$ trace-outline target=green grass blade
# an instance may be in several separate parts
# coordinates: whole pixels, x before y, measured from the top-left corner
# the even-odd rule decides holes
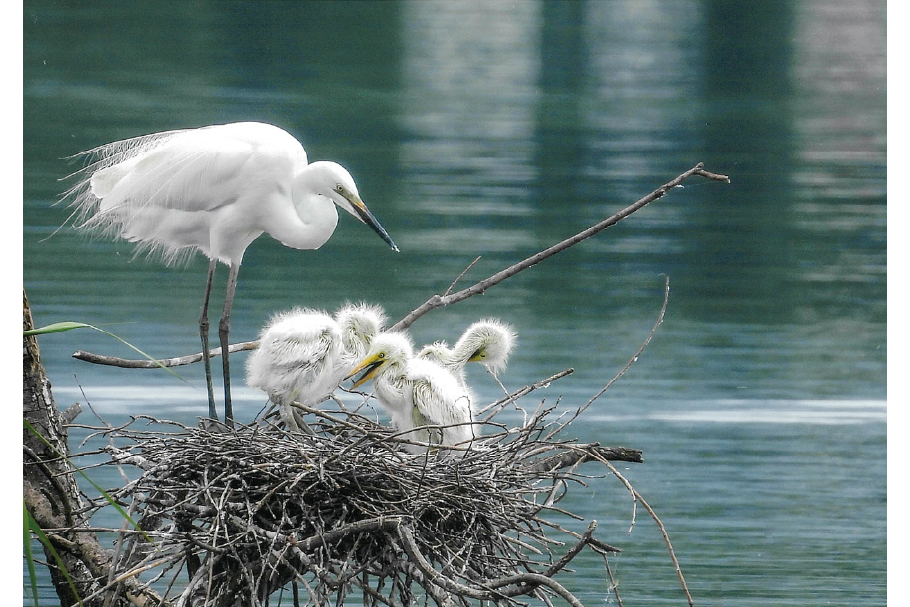
[[[40,335],[63,332],[81,328],[88,328],[105,334],[121,342],[145,358],[153,362],[159,367],[165,370],[185,383],[190,383],[174,371],[162,364],[156,359],[117,335],[90,324],[74,321],[64,321],[55,323],[39,328],[26,331],[23,332],[24,336]]]
[[[26,507],[27,522],[29,530],[35,533],[39,540],[51,554],[56,562],[59,569],[66,579],[74,595],[77,599],[79,604],[84,606],[83,602],[67,569],[62,559],[47,536],[32,516],[28,512]],[[35,587],[35,595],[37,600],[37,587]]]
[[[24,331],[24,336],[39,335],[51,333],[63,332],[79,328],[96,328],[85,323],[70,321],[65,321],[51,324],[47,326],[26,331]]]
[[[24,538],[24,550],[29,574],[30,582],[33,598],[33,604],[37,607],[39,606],[39,602],[37,582],[37,576],[34,558],[31,547],[31,531],[33,526],[37,526],[33,518],[28,510],[23,498],[24,514],[23,522]]]
[[[55,447],[44,437],[23,417],[24,426],[34,435],[46,445],[57,455],[65,460],[102,495],[108,503],[116,509],[120,515],[134,527],[138,531],[139,531],[148,542],[157,548],[157,544],[147,535],[120,505],[115,502],[113,498],[96,483],[82,470],[78,467],[74,465],[70,459],[64,455],[59,453]]]

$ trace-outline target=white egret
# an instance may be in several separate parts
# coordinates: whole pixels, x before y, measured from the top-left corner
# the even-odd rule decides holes
[[[398,431],[405,433],[405,438],[430,444],[466,447],[474,437],[472,409],[469,394],[452,374],[436,363],[413,357],[413,344],[405,333],[387,332],[374,337],[366,356],[348,376],[350,378],[362,372],[362,376],[354,382],[354,389],[372,378],[377,399],[390,413],[393,424]],[[427,449],[410,444],[408,450],[417,454]],[[430,428],[426,426],[447,426],[443,428]]]
[[[446,368],[465,384],[464,371],[465,365],[470,362],[479,362],[495,375],[505,368],[516,338],[515,333],[511,327],[496,319],[491,318],[478,321],[468,327],[453,347],[449,348],[443,340],[424,346],[418,354],[418,357],[434,361]]]
[[[381,307],[362,304],[346,304],[335,313],[334,318],[322,311],[298,308],[275,315],[261,332],[259,346],[247,360],[247,385],[264,390],[278,407],[282,419],[288,429],[311,431],[293,407],[293,401],[312,407],[329,395],[365,355],[372,339],[384,326],[386,319]]]
[[[76,173],[79,181],[63,198],[71,198],[76,226],[137,243],[137,252],[157,253],[168,264],[178,262],[200,250],[210,261],[199,324],[204,356],[210,416],[217,419],[209,360],[208,305],[215,269],[219,261],[229,266],[226,295],[219,328],[223,367],[226,423],[233,425],[228,352],[229,317],[244,250],[264,232],[291,248],[316,250],[330,238],[338,223],[337,205],[370,227],[395,251],[399,250],[363,202],[348,171],[336,163],[324,161],[309,164],[304,149],[292,135],[275,126],[251,121],[158,133],[110,143],[77,155],[90,157],[90,164]]]

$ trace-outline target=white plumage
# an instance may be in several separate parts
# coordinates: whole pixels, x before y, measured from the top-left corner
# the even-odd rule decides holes
[[[381,307],[362,304],[346,304],[335,313],[334,318],[322,311],[298,308],[275,315],[261,332],[259,348],[255,350],[247,360],[247,385],[264,390],[273,402],[278,405],[282,420],[290,430],[310,430],[293,407],[294,400],[311,408],[329,395],[364,356],[371,341],[384,326],[386,319]]]
[[[478,321],[468,327],[453,347],[449,348],[443,340],[424,346],[418,354],[418,357],[433,361],[443,366],[456,376],[464,386],[465,383],[465,365],[469,362],[479,362],[495,375],[506,368],[509,355],[514,346],[516,335],[511,327],[496,319],[491,318]]]
[[[409,337],[403,333],[388,332],[379,334],[373,341],[366,356],[348,377],[364,372],[353,387],[372,379],[376,397],[390,413],[394,427],[404,434],[403,438],[424,443],[466,448],[475,437],[472,408],[468,392],[452,374],[436,363],[413,357],[413,346]],[[415,453],[423,452],[427,448],[409,444],[408,450]],[[426,426],[449,426],[442,428],[430,428]]]
[[[218,329],[223,353],[226,422],[232,423],[228,348],[229,319],[239,268],[246,248],[264,232],[291,248],[316,250],[330,238],[338,222],[337,205],[373,229],[397,252],[397,247],[360,198],[351,175],[337,163],[323,161],[309,164],[303,147],[292,135],[275,126],[251,121],[158,133],[111,143],[80,154],[89,158],[91,163],[75,174],[79,180],[63,199],[71,199],[76,226],[136,243],[138,252],[156,253],[167,263],[178,262],[198,250],[210,259],[200,329],[205,357],[210,417],[216,417],[210,374],[207,313],[213,275],[218,260],[230,267],[225,303]]]

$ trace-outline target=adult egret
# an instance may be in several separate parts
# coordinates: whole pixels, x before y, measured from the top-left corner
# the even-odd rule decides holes
[[[389,411],[394,426],[409,439],[431,444],[466,447],[474,437],[472,408],[468,393],[453,375],[442,367],[428,360],[415,358],[411,339],[405,333],[389,332],[380,334],[374,338],[366,356],[348,376],[349,379],[362,372],[351,388],[356,388],[372,378],[378,401]],[[407,450],[418,453],[427,449],[410,444]],[[442,428],[431,428],[427,426],[446,426]]]
[[[228,345],[231,306],[245,249],[264,232],[291,248],[316,250],[330,238],[338,222],[337,205],[373,229],[393,250],[398,251],[388,234],[364,204],[349,173],[337,163],[322,161],[309,164],[303,147],[293,136],[276,126],[252,121],[157,133],[107,144],[79,154],[88,157],[90,164],[77,172],[78,182],[63,198],[71,198],[76,227],[95,231],[137,243],[137,252],[157,253],[166,264],[176,263],[200,250],[210,260],[199,324],[204,356],[210,416],[217,419],[209,360],[208,305],[216,265],[220,261],[229,267],[224,306],[219,325],[223,367],[226,423],[233,425],[230,385]]]
[[[418,358],[424,358],[438,363],[450,371],[464,384],[464,368],[468,362],[479,362],[495,375],[505,368],[516,337],[512,328],[498,320],[490,318],[477,321],[468,327],[453,347],[449,348],[445,342],[440,341],[424,346],[418,354]]]
[[[263,329],[260,336],[260,345],[247,360],[247,385],[264,390],[278,407],[282,419],[288,429],[312,432],[293,407],[293,400],[313,407],[331,393],[365,355],[372,339],[383,327],[386,319],[381,307],[362,304],[346,304],[335,313],[334,318],[322,311],[298,308],[275,315]]]

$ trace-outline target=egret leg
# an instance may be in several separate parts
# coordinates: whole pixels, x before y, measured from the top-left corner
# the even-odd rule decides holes
[[[229,348],[230,313],[235,292],[239,268],[239,264],[231,264],[226,291],[225,304],[219,326],[219,334],[222,351],[222,355],[224,390],[225,402],[224,400],[225,422],[229,427],[233,429],[233,416],[230,381]]]
[[[279,405],[280,416],[285,425],[286,429],[289,431],[299,431],[299,426],[297,422],[297,416],[293,408],[292,402],[288,401],[286,402],[282,401]]]
[[[290,432],[302,431],[308,434],[315,435],[315,433],[305,421],[302,414],[294,405],[294,399],[297,395],[296,390],[292,393],[284,397],[279,403],[280,418],[284,421],[286,429]]]
[[[211,290],[215,269],[217,262],[213,260],[210,262],[204,296],[202,310],[199,322],[202,345],[209,405],[209,417],[215,420],[218,420],[217,412],[215,406],[212,376],[211,374],[210,351],[208,336],[209,327],[208,310]]]

